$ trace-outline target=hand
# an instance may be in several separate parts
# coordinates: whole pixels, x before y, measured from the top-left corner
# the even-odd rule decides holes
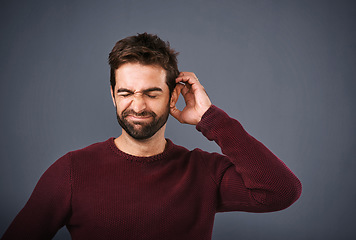
[[[195,125],[199,123],[203,115],[211,106],[211,102],[203,86],[200,84],[198,79],[194,73],[190,72],[181,72],[176,79],[177,84],[172,96],[173,100],[170,107],[170,112],[173,117],[177,119],[181,123],[185,123]],[[184,98],[186,105],[182,111],[178,110],[175,105],[178,100],[180,93]]]

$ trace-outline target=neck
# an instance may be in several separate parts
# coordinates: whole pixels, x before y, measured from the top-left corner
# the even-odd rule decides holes
[[[126,153],[134,156],[143,157],[148,157],[156,155],[161,153],[165,150],[166,142],[164,136],[165,124],[158,132],[149,139],[141,140],[134,139],[123,130],[121,135],[114,140],[115,144],[119,150]]]

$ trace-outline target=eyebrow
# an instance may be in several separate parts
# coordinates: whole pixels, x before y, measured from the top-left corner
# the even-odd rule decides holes
[[[150,92],[157,91],[162,92],[164,91],[160,88],[156,87],[151,87],[153,88],[149,88],[141,91],[139,91],[145,94]],[[125,92],[129,93],[133,93],[135,92],[131,90],[126,88],[121,88],[117,90],[117,93]]]

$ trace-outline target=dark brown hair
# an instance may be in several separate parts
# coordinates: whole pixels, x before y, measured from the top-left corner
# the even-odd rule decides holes
[[[117,42],[113,48],[109,55],[110,75],[110,81],[112,89],[114,90],[116,82],[115,77],[115,70],[125,63],[139,63],[143,65],[158,65],[166,70],[166,81],[171,95],[176,85],[175,80],[179,74],[177,63],[177,58],[178,52],[171,48],[169,43],[162,40],[156,35],[145,33],[142,34],[138,34],[134,36],[127,37]]]

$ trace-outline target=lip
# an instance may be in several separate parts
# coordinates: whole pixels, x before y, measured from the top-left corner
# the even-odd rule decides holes
[[[140,116],[128,115],[127,118],[133,121],[143,121],[147,120],[151,118],[151,116]]]

